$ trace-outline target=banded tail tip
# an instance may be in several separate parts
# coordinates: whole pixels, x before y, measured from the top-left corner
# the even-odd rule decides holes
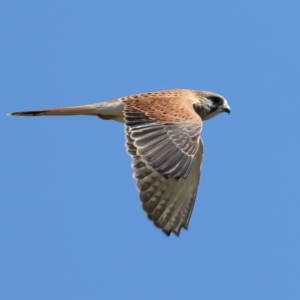
[[[29,111],[17,112],[13,112],[6,115],[8,116],[37,116],[42,115],[46,112],[48,111],[44,110],[42,111]]]

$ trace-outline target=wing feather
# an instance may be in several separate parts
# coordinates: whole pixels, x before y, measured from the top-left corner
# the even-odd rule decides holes
[[[134,176],[137,180],[137,187],[140,192],[140,199],[149,218],[156,226],[160,228],[168,235],[172,232],[178,235],[182,227],[187,228],[195,201],[200,177],[200,169],[203,153],[203,145],[202,140],[199,136],[202,126],[202,121],[193,108],[193,99],[188,99],[185,104],[180,98],[172,97],[160,97],[156,94],[151,96],[146,94],[121,99],[124,104],[124,116],[126,128],[126,144],[128,153],[133,157],[132,166],[134,170]],[[173,109],[167,111],[168,107]]]

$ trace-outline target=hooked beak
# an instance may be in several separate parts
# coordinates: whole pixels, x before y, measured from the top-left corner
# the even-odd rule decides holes
[[[231,110],[229,106],[227,105],[223,107],[223,112],[228,112],[226,113],[230,114]]]

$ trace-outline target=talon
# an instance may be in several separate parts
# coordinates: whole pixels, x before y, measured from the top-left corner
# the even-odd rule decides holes
[[[114,119],[114,116],[110,115],[103,115],[99,114],[98,117],[104,120],[110,120]]]

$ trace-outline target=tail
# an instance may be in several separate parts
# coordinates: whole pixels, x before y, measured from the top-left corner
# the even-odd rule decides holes
[[[75,106],[71,107],[59,108],[55,108],[39,110],[35,110],[18,112],[9,113],[8,116],[59,116],[80,115],[91,115],[98,116],[99,114],[99,105],[92,104],[92,105]]]

